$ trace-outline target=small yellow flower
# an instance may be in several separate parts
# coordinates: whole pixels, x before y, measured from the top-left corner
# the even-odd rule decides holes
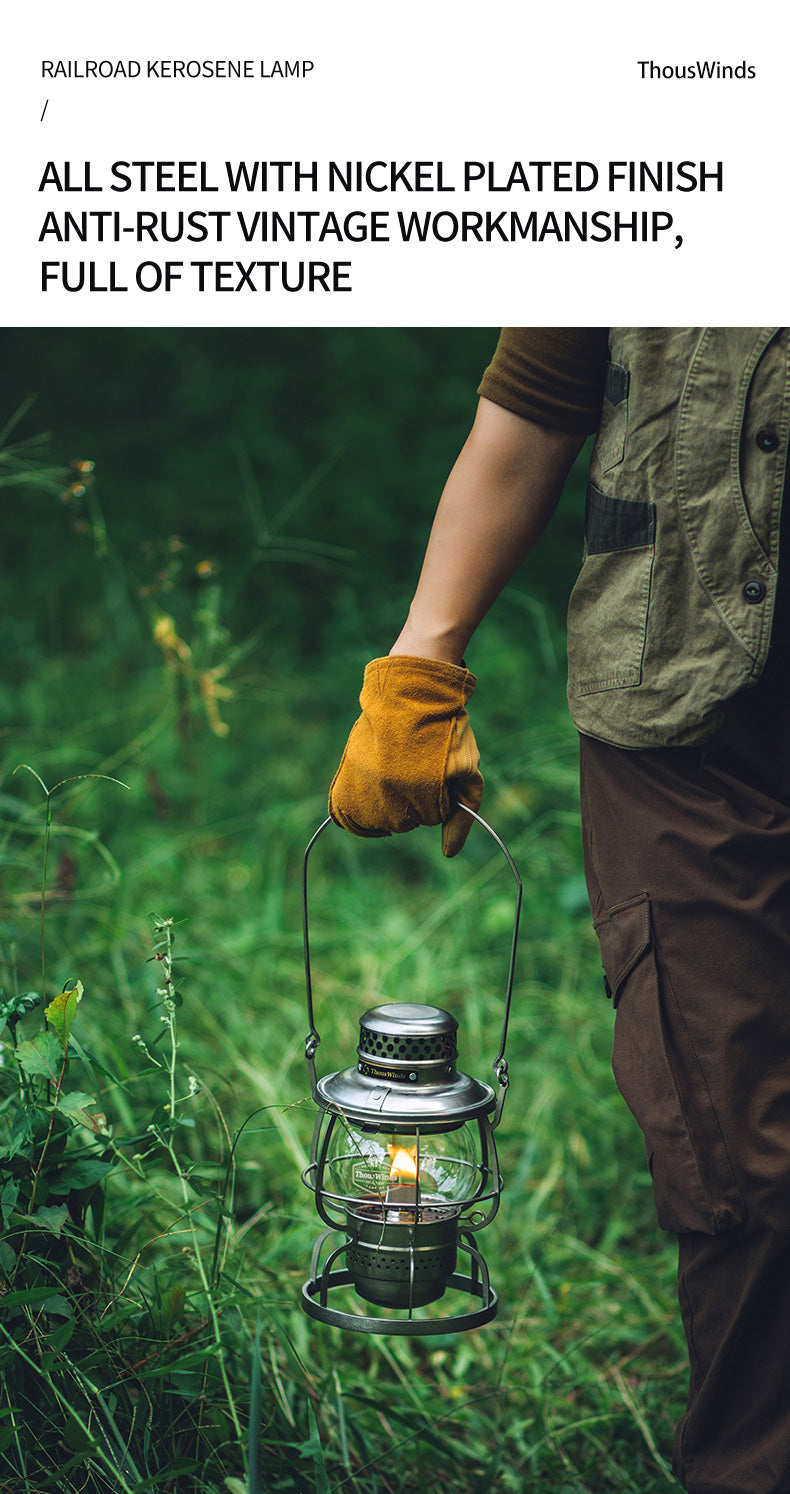
[[[198,682],[204,705],[209,726],[213,733],[218,736],[226,736],[231,728],[220,718],[218,702],[231,700],[234,694],[233,689],[219,682],[226,666],[219,665],[213,669],[201,671],[198,676]]]
[[[153,629],[154,640],[163,651],[170,662],[180,661],[182,665],[189,665],[191,661],[191,650],[184,640],[179,637],[173,619],[170,615],[162,613],[158,618]]]

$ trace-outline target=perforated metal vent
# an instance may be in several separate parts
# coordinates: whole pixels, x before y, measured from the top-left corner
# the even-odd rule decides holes
[[[361,1025],[358,1052],[362,1055],[368,1055],[384,1059],[410,1061],[436,1061],[453,1062],[457,1056],[457,1044],[454,1032],[420,1037],[411,1036],[398,1039],[393,1035],[368,1030]]]
[[[438,1008],[411,1003],[392,1003],[370,1009],[360,1018],[360,1037],[358,1051],[360,1058],[393,1065],[418,1065],[431,1064],[454,1065],[457,1057],[457,1023],[450,1013]]]
[[[416,1276],[423,1275],[431,1278],[442,1277],[442,1286],[456,1265],[456,1248],[452,1246],[423,1252],[403,1250],[387,1251],[350,1243],[347,1248],[347,1264],[353,1275],[362,1274],[368,1277],[394,1277],[401,1281],[408,1280],[410,1269]]]

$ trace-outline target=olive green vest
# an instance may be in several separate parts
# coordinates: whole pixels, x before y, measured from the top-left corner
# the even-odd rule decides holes
[[[759,679],[768,651],[776,590],[779,529],[790,423],[790,328],[613,328],[602,421],[590,468],[584,562],[568,606],[569,700],[572,717],[581,732],[627,748],[685,745],[705,740],[720,724],[723,702]]]

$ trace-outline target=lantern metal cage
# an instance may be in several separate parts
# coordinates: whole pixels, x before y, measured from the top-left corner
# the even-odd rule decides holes
[[[466,805],[461,807],[490,834],[506,858],[517,885],[500,1048],[493,1065],[497,1089],[457,1070],[457,1021],[439,1007],[408,1002],[381,1004],[362,1014],[356,1066],[318,1078],[314,1061],[320,1041],[314,1018],[307,902],[307,861],[317,840],[332,821],[328,817],[316,831],[305,850],[303,874],[303,922],[308,1021],[305,1055],[314,1099],[319,1108],[304,1182],[314,1192],[317,1211],[327,1227],[314,1244],[309,1277],[302,1290],[302,1307],[313,1319],[358,1332],[404,1335],[436,1335],[480,1326],[496,1316],[498,1301],[474,1236],[491,1222],[497,1212],[502,1185],[493,1133],[500,1121],[509,1081],[505,1051],[513,986],[523,885],[510,852],[490,825]],[[442,1299],[449,1289],[480,1301],[472,1310],[441,1315],[414,1315]],[[342,1310],[328,1299],[349,1287],[378,1313]],[[459,1251],[468,1258],[468,1272],[459,1271]]]

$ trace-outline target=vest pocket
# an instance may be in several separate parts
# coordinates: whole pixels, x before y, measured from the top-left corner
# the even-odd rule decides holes
[[[679,1233],[695,1231],[711,1235],[742,1222],[744,1211],[703,1074],[669,978],[655,944],[649,895],[644,893],[617,906],[595,921],[604,968],[616,1008],[612,1064],[617,1086],[643,1132],[659,1227]]]
[[[568,616],[569,696],[640,685],[641,679],[654,554],[655,512],[654,504],[608,497],[590,483],[587,494],[585,561],[570,598]]]
[[[595,446],[593,459],[598,473],[604,475],[623,460],[628,423],[628,396],[630,376],[628,370],[620,365],[609,362],[607,366],[600,427]]]

